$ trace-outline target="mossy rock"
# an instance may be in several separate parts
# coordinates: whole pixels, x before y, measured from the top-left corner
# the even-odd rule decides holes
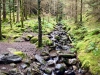
[[[43,36],[43,45],[51,45],[52,43],[52,41],[47,37],[49,36]]]
[[[34,36],[30,34],[27,35],[28,38],[32,38]]]
[[[42,45],[44,46],[48,45],[52,45],[52,41],[47,37],[49,36],[43,36],[42,39]],[[35,40],[35,44],[38,45],[38,38],[36,42]]]
[[[12,38],[15,39],[21,36],[19,35],[13,35]]]
[[[23,58],[25,58],[25,54],[21,51],[16,51],[12,53],[16,55],[17,55]]]
[[[34,44],[35,43],[38,41],[38,36],[34,36],[36,37],[31,38],[30,42]]]

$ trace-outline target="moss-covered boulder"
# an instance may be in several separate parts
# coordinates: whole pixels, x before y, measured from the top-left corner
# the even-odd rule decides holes
[[[47,37],[49,36],[43,36],[43,45],[51,45],[52,43],[52,41]]]
[[[35,43],[38,41],[38,36],[34,36],[36,37],[31,38],[30,42],[34,44]]]
[[[25,58],[25,54],[21,51],[16,51],[12,53],[15,55],[17,55],[23,58]]]
[[[15,55],[17,55],[23,58],[25,58],[25,55],[22,51],[14,49],[15,48],[7,48],[7,50],[11,53]]]
[[[52,41],[47,37],[49,36],[44,35],[42,38],[42,42],[43,46],[47,45],[51,45],[52,43]],[[32,38],[30,42],[34,44],[38,45],[38,36],[36,36]]]

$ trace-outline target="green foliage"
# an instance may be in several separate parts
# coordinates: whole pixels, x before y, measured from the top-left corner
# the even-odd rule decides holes
[[[96,29],[92,31],[91,30],[90,35],[98,35],[100,33],[100,29]]]
[[[82,20],[84,20],[83,26],[79,27],[81,26],[78,27],[73,23],[69,21],[66,22],[68,22],[66,26],[67,28],[69,27],[71,28],[69,32],[67,33],[69,33],[74,37],[72,38],[74,41],[74,47],[76,48],[72,48],[72,52],[73,51],[77,50],[78,57],[79,59],[82,63],[82,67],[85,68],[89,68],[92,74],[93,72],[93,75],[96,75],[97,73],[100,74],[100,63],[99,65],[100,59],[100,36],[99,32],[100,34],[100,28],[99,30],[100,24],[100,23],[97,23],[95,19],[93,17],[89,16],[87,17],[89,18],[84,17],[86,18]]]

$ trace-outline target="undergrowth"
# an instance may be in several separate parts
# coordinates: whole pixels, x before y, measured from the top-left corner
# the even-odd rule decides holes
[[[72,51],[77,51],[78,57],[82,63],[82,66],[80,67],[87,68],[87,66],[90,70],[90,71],[93,75],[100,74],[100,31],[99,26],[100,28],[100,23],[95,21],[95,19],[91,16],[87,16],[89,17],[84,17],[83,22],[83,26],[80,26],[74,23],[74,22],[63,20],[65,21],[62,21],[68,29],[69,27],[70,29],[68,32],[72,37],[74,48],[73,47]]]

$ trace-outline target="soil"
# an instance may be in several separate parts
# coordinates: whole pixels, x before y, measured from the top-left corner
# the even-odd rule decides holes
[[[33,54],[36,54],[40,52],[37,50],[35,45],[30,43],[31,42],[8,42],[10,43],[6,42],[0,42],[0,54],[9,53],[11,53],[6,49],[9,48],[13,48],[19,50],[23,52],[29,56],[31,57]],[[5,72],[9,71],[9,70],[13,68],[8,64],[0,64],[0,70],[1,70]],[[20,64],[17,64],[17,67],[19,67],[19,65],[22,63],[18,63]],[[3,70],[3,68],[7,68],[5,69]]]

